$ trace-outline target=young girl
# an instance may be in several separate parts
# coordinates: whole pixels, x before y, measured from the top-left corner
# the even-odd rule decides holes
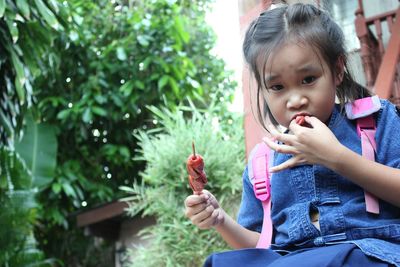
[[[265,123],[268,119],[272,123],[266,127],[273,137],[263,140],[274,152],[271,185],[272,206],[271,214],[274,230],[273,240],[270,249],[255,249],[261,230],[263,215],[262,203],[255,198],[247,167],[244,172],[242,201],[237,223],[224,212],[213,195],[204,189],[201,195],[190,195],[185,201],[186,215],[194,224],[203,229],[214,227],[229,245],[238,250],[214,254],[207,259],[204,266],[400,266],[400,140],[398,132],[400,128],[400,111],[386,100],[378,101],[381,107],[374,115],[376,120],[376,138],[377,149],[374,162],[361,156],[361,141],[357,133],[355,120],[348,119],[344,111],[345,103],[369,96],[369,92],[353,80],[347,70],[343,33],[327,14],[311,5],[295,4],[276,8],[262,13],[250,26],[246,34],[243,47],[245,58],[257,82],[257,100],[261,95],[264,100],[264,114],[258,107],[259,114]],[[380,214],[367,213],[364,190],[374,194],[379,200]],[[305,126],[298,125],[295,121],[296,116],[305,116]],[[287,129],[283,134],[277,130],[277,124]]]

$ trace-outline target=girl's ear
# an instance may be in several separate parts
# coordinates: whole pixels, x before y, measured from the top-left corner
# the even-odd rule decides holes
[[[335,66],[335,70],[334,75],[335,73],[334,82],[335,80],[335,85],[338,86],[342,83],[344,74],[344,61],[343,56],[339,56],[339,58],[338,58]]]

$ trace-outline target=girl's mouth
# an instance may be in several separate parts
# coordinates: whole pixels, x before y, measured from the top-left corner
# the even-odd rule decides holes
[[[293,118],[292,120],[295,120],[296,124],[298,124],[298,125],[310,128],[312,128],[310,124],[308,124],[305,120],[305,116],[310,116],[309,114],[303,113],[299,113],[301,114],[296,114]]]

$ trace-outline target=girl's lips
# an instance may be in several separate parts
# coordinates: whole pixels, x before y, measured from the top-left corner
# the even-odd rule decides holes
[[[300,114],[296,114],[293,118],[293,119],[297,125],[299,125],[305,127],[312,128],[312,126],[305,121],[305,116],[310,116],[309,114],[305,113],[298,113]]]
[[[295,114],[291,119],[291,121],[293,120],[297,120],[295,119],[300,116],[304,117],[307,116],[312,116],[310,114],[306,113],[297,113],[299,114]]]

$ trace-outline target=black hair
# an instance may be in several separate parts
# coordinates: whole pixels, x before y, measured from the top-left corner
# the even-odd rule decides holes
[[[243,49],[245,60],[249,64],[250,70],[253,74],[257,83],[257,110],[258,116],[264,128],[265,116],[268,115],[271,122],[276,125],[278,124],[272,115],[267,104],[265,102],[263,112],[261,112],[260,101],[260,92],[265,86],[265,68],[267,60],[273,51],[289,41],[302,42],[311,46],[325,62],[334,76],[339,74],[336,72],[338,60],[342,60],[344,68],[343,73],[343,78],[341,84],[337,86],[336,95],[343,111],[345,102],[354,100],[371,95],[369,91],[355,81],[349,71],[343,33],[339,26],[333,21],[327,13],[310,4],[305,4],[297,3],[297,4],[281,6],[261,13],[259,17],[252,22],[246,32],[243,44]]]

